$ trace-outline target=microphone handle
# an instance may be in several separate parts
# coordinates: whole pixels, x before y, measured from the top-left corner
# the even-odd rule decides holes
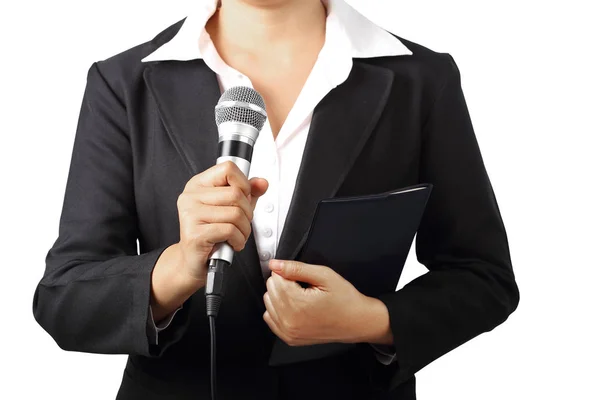
[[[213,248],[213,252],[209,258],[209,263],[211,259],[212,260],[222,260],[226,261],[230,266],[234,255],[234,251],[232,247],[226,242],[221,243],[217,243]],[[231,161],[238,166],[238,167],[247,178],[250,170],[250,162],[244,158],[233,156],[222,156],[218,158],[216,163],[219,164],[227,161]]]

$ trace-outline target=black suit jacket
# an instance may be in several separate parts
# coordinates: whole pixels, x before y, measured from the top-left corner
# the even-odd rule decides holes
[[[415,399],[414,374],[435,359],[504,321],[517,306],[519,295],[514,279],[505,230],[477,143],[462,92],[459,71],[452,57],[399,38],[414,55],[356,60],[348,80],[328,94],[316,107],[292,202],[275,258],[292,259],[303,245],[317,201],[326,197],[377,193],[426,181],[435,185],[416,240],[416,255],[429,271],[399,291],[380,297],[389,310],[398,361],[388,367],[377,362],[369,345],[361,345],[341,356],[284,367],[268,367],[268,359],[274,336],[262,320],[265,287],[253,235],[235,258],[227,280],[227,292],[218,321],[218,373],[220,399],[332,399]],[[74,145],[57,240],[47,254],[45,273],[34,293],[33,310],[36,320],[65,351],[129,355],[117,399],[209,399],[209,333],[202,290],[186,301],[169,328],[161,333],[159,346],[149,344],[146,331],[152,268],[163,250],[180,239],[176,199],[190,178],[215,164],[218,138],[213,109],[220,95],[216,76],[202,60],[141,63],[141,59],[174,36],[183,21],[164,30],[151,41],[90,66]]]

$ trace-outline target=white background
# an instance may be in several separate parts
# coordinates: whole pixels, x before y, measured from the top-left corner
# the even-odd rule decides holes
[[[600,399],[598,358],[600,354],[599,238],[599,102],[598,14],[592,11],[595,1],[445,1],[356,0],[351,3],[386,28],[403,37],[437,51],[452,53],[460,68],[465,93],[489,175],[493,183],[509,237],[513,262],[522,297],[518,310],[502,326],[475,339],[429,365],[417,375],[419,400],[542,399]],[[0,297],[2,309],[1,348],[2,382],[0,397],[8,399],[114,399],[126,357],[63,352],[33,319],[31,304],[35,287],[44,272],[44,258],[55,238],[86,73],[91,64],[153,38],[156,33],[187,15],[184,1],[128,0],[78,1],[5,1],[0,7],[1,58],[0,69],[0,106],[2,121],[0,150],[2,274]],[[424,272],[411,251],[402,284]]]

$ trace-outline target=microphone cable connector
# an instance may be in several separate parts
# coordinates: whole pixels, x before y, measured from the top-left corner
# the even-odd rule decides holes
[[[212,316],[217,317],[224,294],[224,285],[225,271],[230,265],[227,261],[219,259],[211,259],[208,266],[207,279],[205,288],[206,304],[207,316],[211,317]]]
[[[210,352],[211,364],[211,400],[217,400],[216,361],[216,317],[218,316],[224,293],[224,287],[225,271],[231,265],[227,261],[219,259],[211,259],[208,266],[206,286],[205,287],[206,308],[210,329],[210,344],[211,348]]]

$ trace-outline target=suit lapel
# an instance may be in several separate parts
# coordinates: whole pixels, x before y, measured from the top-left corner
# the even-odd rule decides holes
[[[390,70],[354,61],[354,66],[347,80],[327,95],[314,110],[313,117],[295,188],[288,213],[279,242],[276,259],[294,259],[306,240],[308,232],[317,204],[320,200],[334,197],[360,152],[369,138],[387,102],[393,81],[393,74]]]
[[[144,79],[156,103],[161,119],[172,142],[185,163],[191,175],[195,175],[214,165],[218,156],[218,132],[214,117],[214,108],[220,96],[220,90],[216,76],[201,59],[185,62],[163,62],[149,65],[144,72]]]
[[[218,132],[215,121],[214,108],[220,97],[221,93],[215,73],[201,59],[184,62],[163,62],[150,64],[144,72],[144,79],[157,106],[160,117],[172,142],[185,164],[191,177],[213,166],[218,156]],[[263,307],[262,296],[265,291],[265,286],[253,234],[252,233],[243,250],[235,254],[235,258],[239,263],[240,270],[250,285],[260,306]]]

